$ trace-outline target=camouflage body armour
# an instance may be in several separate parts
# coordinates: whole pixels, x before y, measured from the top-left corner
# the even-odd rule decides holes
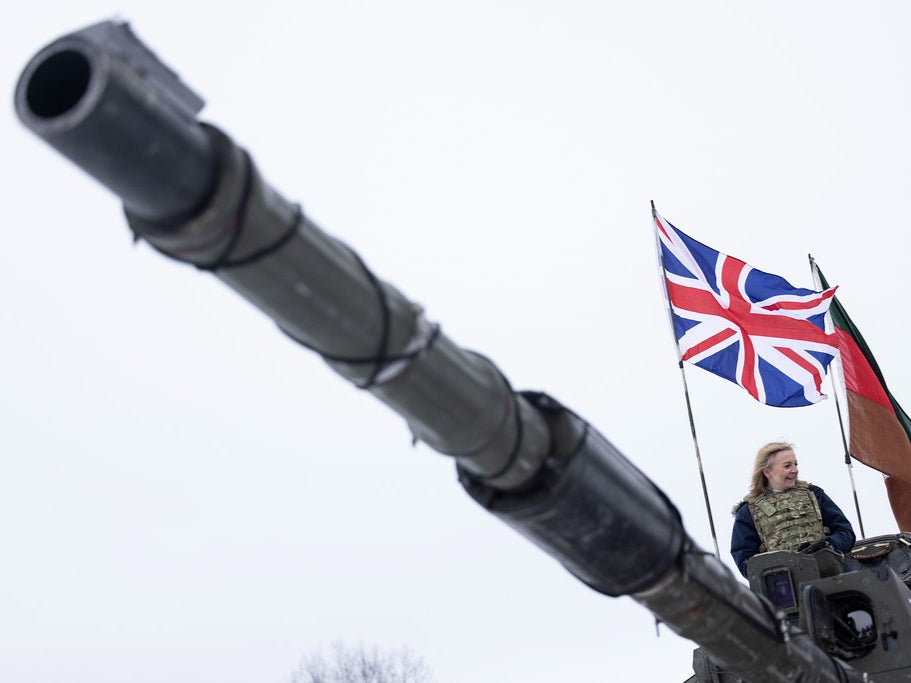
[[[769,492],[748,503],[756,529],[761,541],[759,551],[764,552],[776,550],[794,551],[801,543],[821,541],[828,533],[828,529],[823,527],[821,512],[817,501],[807,482],[797,481],[794,488],[777,493]]]

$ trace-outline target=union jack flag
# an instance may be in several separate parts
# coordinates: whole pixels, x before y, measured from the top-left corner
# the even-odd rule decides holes
[[[679,350],[682,359],[740,385],[759,401],[772,406],[791,407],[810,405],[826,398],[820,389],[828,366],[838,352],[834,334],[826,334],[824,319],[836,288],[820,292],[794,287],[781,277],[758,270],[739,260],[710,248],[685,234],[654,212],[661,261]]]

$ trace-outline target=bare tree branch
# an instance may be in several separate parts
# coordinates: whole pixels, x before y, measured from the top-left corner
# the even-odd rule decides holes
[[[407,647],[391,650],[380,650],[377,646],[367,647],[363,645],[350,646],[337,642],[332,646],[332,654],[328,656],[319,650],[304,656],[291,677],[290,683],[435,683],[435,677],[432,670],[422,657]]]

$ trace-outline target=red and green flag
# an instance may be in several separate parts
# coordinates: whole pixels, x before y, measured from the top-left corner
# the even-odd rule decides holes
[[[889,391],[881,371],[868,345],[838,299],[834,296],[829,310],[834,326],[842,364],[847,398],[849,434],[849,452],[852,457],[886,475],[885,483],[893,513],[901,531],[911,531],[911,420]],[[813,265],[823,288],[830,287],[814,261]]]

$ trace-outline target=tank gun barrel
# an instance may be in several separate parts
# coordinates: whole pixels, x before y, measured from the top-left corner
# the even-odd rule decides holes
[[[350,247],[325,232],[263,180],[250,156],[219,128],[196,120],[204,102],[146,48],[124,23],[103,22],[58,39],[36,54],[23,71],[16,88],[15,106],[22,123],[122,198],[129,228],[163,254],[212,273],[271,318],[291,338],[320,354],[335,372],[380,399],[405,419],[414,437],[456,461],[461,483],[476,501],[548,552],[591,588],[609,595],[630,595],[677,632],[699,643],[714,659],[749,681],[862,681],[864,676],[826,656],[806,636],[786,634],[761,600],[739,584],[721,562],[700,550],[686,533],[672,503],[639,469],[581,418],[545,394],[514,391],[494,362],[462,348],[423,316],[422,308],[372,272]]]
[[[22,74],[21,83],[28,86],[16,89],[16,110],[25,125],[120,197],[128,211],[153,221],[190,216],[197,211],[213,189],[218,168],[209,138],[194,121],[204,104],[134,36],[125,23],[101,22],[56,40],[33,59]],[[108,150],[94,143],[104,137]]]

